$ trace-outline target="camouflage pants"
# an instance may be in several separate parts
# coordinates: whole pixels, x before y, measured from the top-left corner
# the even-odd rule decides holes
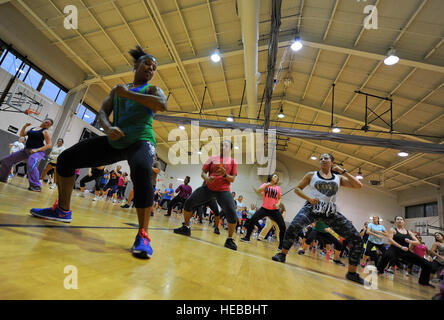
[[[355,266],[359,264],[364,250],[363,245],[363,241],[359,233],[350,221],[345,218],[341,213],[337,212],[329,215],[313,212],[313,206],[307,202],[294,218],[290,225],[286,230],[283,242],[283,249],[289,250],[293,244],[297,239],[298,235],[304,227],[309,225],[314,222],[319,221],[323,221],[334,230],[337,234],[346,239],[350,243],[349,264]]]

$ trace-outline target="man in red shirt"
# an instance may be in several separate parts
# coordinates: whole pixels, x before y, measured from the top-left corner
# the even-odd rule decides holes
[[[224,140],[221,144],[220,155],[211,156],[205,163],[202,169],[201,177],[205,181],[204,185],[196,189],[186,201],[184,205],[184,221],[183,226],[174,230],[175,233],[190,236],[191,232],[189,224],[193,208],[202,205],[212,199],[216,200],[224,212],[228,225],[228,237],[225,243],[225,247],[233,250],[237,250],[237,246],[232,237],[236,227],[237,217],[235,207],[235,203],[230,191],[230,185],[235,179],[237,175],[237,162],[231,157],[232,143],[228,140]]]

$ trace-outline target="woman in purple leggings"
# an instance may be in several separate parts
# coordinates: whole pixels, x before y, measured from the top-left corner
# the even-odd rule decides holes
[[[37,192],[41,192],[41,185],[39,177],[40,177],[38,167],[39,163],[45,155],[45,151],[51,148],[51,137],[48,130],[53,124],[53,119],[45,119],[39,127],[27,129],[32,124],[26,123],[21,130],[20,135],[21,137],[28,136],[24,149],[13,153],[1,160],[0,161],[0,182],[7,183],[8,176],[13,165],[27,159],[29,186],[28,190]]]

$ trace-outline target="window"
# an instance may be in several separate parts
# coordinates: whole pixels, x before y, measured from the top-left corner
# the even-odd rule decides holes
[[[77,115],[78,117],[86,122],[91,125],[93,124],[96,118],[97,113],[90,108],[91,107],[83,105],[78,104],[80,105],[77,108]]]
[[[432,203],[423,204],[411,206],[407,206],[405,211],[406,217],[407,219],[412,218],[420,218],[427,217],[438,216],[437,201]]]
[[[60,90],[60,88],[49,80],[47,79],[46,79],[40,91],[43,94],[52,100],[55,101],[58,94]]]
[[[10,52],[8,52],[4,60],[1,65],[2,68],[8,72],[13,75],[17,72],[22,62],[22,61]]]
[[[61,106],[62,106],[64,101],[67,94],[64,90],[61,89],[57,97],[56,98],[55,102]]]
[[[31,69],[28,74],[24,80],[25,83],[31,87],[35,89],[36,89],[42,78],[42,75],[32,68]]]
[[[92,124],[94,121],[96,116],[93,112],[88,109],[86,109],[86,111],[84,115],[83,120],[87,122],[88,124],[92,125]]]

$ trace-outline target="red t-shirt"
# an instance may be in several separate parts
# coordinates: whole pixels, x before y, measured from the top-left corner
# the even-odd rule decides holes
[[[237,164],[235,159],[229,158],[224,158],[220,156],[211,156],[205,163],[202,169],[203,172],[209,173],[209,177],[214,176],[215,178],[212,184],[207,182],[208,188],[213,191],[230,191],[230,182],[217,172],[222,168],[222,165],[225,169],[227,175],[232,175],[237,176]]]
[[[263,194],[263,200],[262,207],[268,210],[277,210],[280,208],[275,208],[274,205],[277,204],[281,196],[281,190],[279,186],[269,186],[264,189]],[[266,184],[262,184],[261,187],[262,187]]]

